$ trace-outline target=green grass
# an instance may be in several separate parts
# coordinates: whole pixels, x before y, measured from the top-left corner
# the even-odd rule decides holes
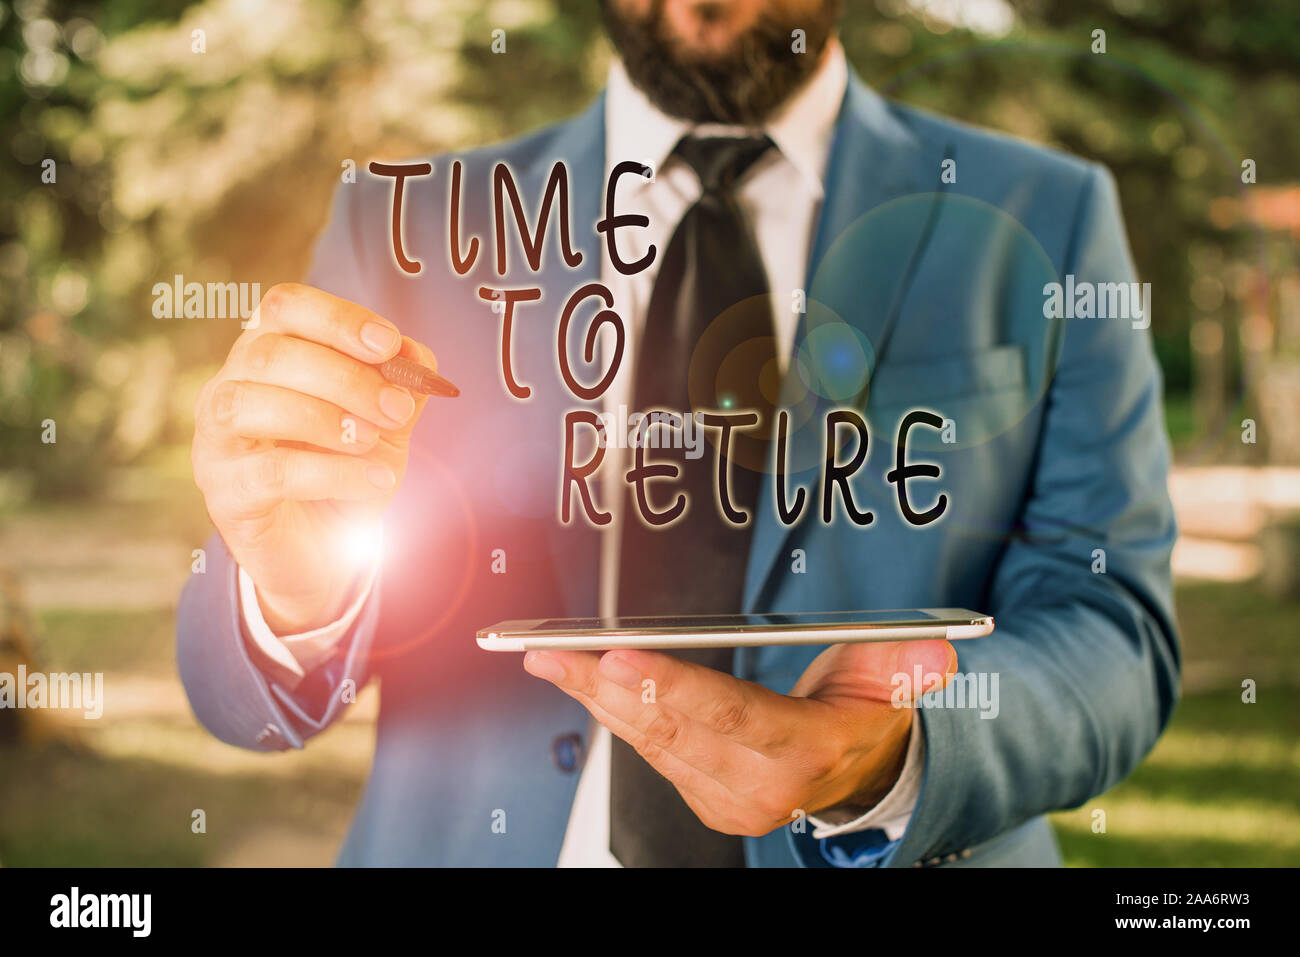
[[[1259,690],[1256,704],[1243,704],[1239,689],[1184,697],[1155,750],[1129,779],[1075,811],[1052,815],[1067,864],[1081,866],[1300,866],[1300,711],[1295,706],[1297,688],[1268,684]],[[1105,811],[1105,833],[1093,833],[1092,826],[1095,810]]]
[[[1130,778],[1076,810],[1052,815],[1067,864],[1082,866],[1300,866],[1300,710],[1295,706],[1300,687],[1294,653],[1298,604],[1271,597],[1252,585],[1199,583],[1178,588],[1177,598],[1186,680],[1199,686],[1183,697],[1158,745]],[[1247,677],[1255,682],[1256,703],[1244,703],[1242,684]],[[1105,833],[1093,833],[1094,811],[1105,811]]]
[[[128,671],[136,674],[175,675],[174,643],[175,615],[170,609],[116,610],[52,609],[34,614],[37,633],[43,637],[39,644],[40,659],[44,670],[118,673]]]
[[[1170,438],[1171,444],[1177,448],[1192,444],[1199,437],[1200,429],[1191,395],[1184,393],[1166,394],[1164,401],[1166,431]]]
[[[0,861],[6,866],[191,866],[215,863],[245,836],[279,827],[315,834],[332,859],[361,788],[356,774],[337,774],[327,767],[299,767],[290,778],[253,767],[233,773],[145,758],[81,753],[60,744],[34,752],[0,747],[0,763],[9,779],[0,791]],[[186,728],[155,728],[148,735],[189,737]],[[191,828],[195,808],[205,813],[205,832],[197,835]],[[256,763],[266,765],[280,758],[266,756]]]
[[[1177,592],[1177,611],[1182,634],[1184,657],[1188,662],[1215,661],[1231,662],[1234,667],[1246,669],[1254,662],[1266,661],[1272,664],[1281,658],[1288,667],[1295,658],[1297,636],[1300,632],[1296,617],[1300,612],[1300,602],[1279,600],[1250,585],[1214,583],[1200,583],[1180,587]],[[1248,670],[1243,676],[1266,680],[1267,674],[1251,675]]]

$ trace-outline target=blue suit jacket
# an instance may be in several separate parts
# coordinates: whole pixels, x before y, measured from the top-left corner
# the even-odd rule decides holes
[[[1176,703],[1179,662],[1168,567],[1175,528],[1167,493],[1160,379],[1147,334],[1118,319],[1043,319],[1043,285],[1073,273],[1077,282],[1125,282],[1134,278],[1112,178],[1099,166],[889,103],[851,78],[834,139],[795,354],[826,373],[816,395],[788,376],[786,406],[797,410],[791,457],[812,498],[803,523],[788,529],[776,519],[769,475],[747,564],[746,611],[965,606],[995,615],[995,635],[957,644],[961,671],[999,674],[999,715],[989,720],[972,708],[923,709],[926,757],[921,795],[906,834],[881,865],[1057,863],[1044,812],[1078,805],[1124,778],[1151,748]],[[178,668],[198,719],[221,740],[262,751],[303,746],[347,708],[346,681],[383,680],[373,774],[339,861],[344,864],[554,865],[579,775],[556,756],[556,739],[588,729],[585,710],[554,688],[523,673],[518,656],[480,652],[473,632],[499,619],[594,615],[597,607],[598,536],[582,521],[558,523],[563,411],[577,406],[557,372],[556,326],[569,292],[599,277],[604,158],[604,99],[575,118],[510,143],[465,153],[464,234],[481,238],[479,261],[464,279],[448,268],[449,157],[434,160],[434,178],[407,181],[406,252],[425,263],[418,277],[399,272],[391,254],[391,180],[368,176],[341,187],[309,282],[381,313],[433,348],[463,397],[431,403],[418,426],[410,470],[386,520],[387,552],[378,585],[337,658],[291,694],[256,669],[241,638],[234,564],[218,537],[210,543],[208,570],[186,585],[178,620]],[[506,278],[492,272],[491,169],[501,159],[512,167],[532,217],[555,160],[569,163],[578,268],[567,268],[558,254],[553,217],[540,280],[524,273],[517,239]],[[820,522],[816,473],[825,409],[853,401],[855,363],[869,369],[870,458],[854,479],[855,502],[875,513],[871,526]],[[948,512],[935,524],[915,529],[901,518],[883,474],[894,465],[894,430],[903,411],[929,407],[955,423],[956,442],[916,428],[907,457],[941,464],[942,478],[908,483],[919,509],[947,492]],[[527,402],[510,399],[500,377],[500,317],[478,295],[479,286],[535,285],[545,291],[515,319],[515,374],[533,390]],[[784,693],[820,648],[768,647],[737,652],[736,673]],[[820,861],[813,841],[786,828],[744,842],[751,865],[788,866]],[[851,372],[840,382],[833,371],[844,349]]]

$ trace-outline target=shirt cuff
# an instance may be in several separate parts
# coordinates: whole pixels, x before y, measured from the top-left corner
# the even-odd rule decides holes
[[[812,837],[818,840],[873,829],[883,830],[890,841],[898,840],[906,830],[919,797],[925,762],[925,739],[918,709],[913,711],[913,720],[904,765],[895,784],[879,803],[863,813],[861,808],[838,808],[821,812],[821,816],[808,815],[814,826]]]
[[[362,580],[355,599],[337,620],[315,629],[294,635],[276,636],[265,620],[257,598],[255,584],[242,567],[238,568],[238,577],[241,613],[247,636],[274,666],[272,671],[289,675],[289,684],[294,687],[306,674],[331,657],[357,618],[373,588],[379,565],[375,561]]]

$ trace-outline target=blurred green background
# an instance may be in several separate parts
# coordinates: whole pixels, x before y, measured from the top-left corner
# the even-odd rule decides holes
[[[193,400],[239,332],[236,320],[154,318],[151,287],[182,273],[187,281],[272,283],[301,277],[343,165],[500,140],[574,112],[600,88],[609,59],[592,0],[459,0],[100,2],[0,2],[0,669],[105,671],[107,705],[101,721],[0,710],[0,864],[329,864],[369,769],[377,691],[370,687],[347,720],[301,752],[267,757],[223,746],[195,724],[175,674],[172,645],[176,596],[209,525],[188,473]],[[1183,536],[1174,559],[1185,648],[1185,694],[1168,732],[1131,780],[1054,820],[1070,865],[1300,864],[1300,671],[1292,655],[1300,609],[1300,178],[1300,9],[1262,0],[1116,0],[1082,5],[1061,0],[881,0],[847,3],[842,36],[854,67],[878,91],[913,104],[1103,161],[1117,176],[1139,272],[1155,288],[1153,332],[1166,379],[1168,422],[1178,462],[1172,485]],[[40,442],[45,419],[57,422],[57,443]],[[191,832],[193,809],[206,812],[207,833]],[[506,30],[506,54],[489,49],[495,29]],[[1258,182],[1243,183],[1242,161],[1252,160]],[[1256,702],[1243,703],[1243,682],[1254,682]]]

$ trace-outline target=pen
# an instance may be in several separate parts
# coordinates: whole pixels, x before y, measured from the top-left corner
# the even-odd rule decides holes
[[[460,393],[458,387],[432,370],[412,360],[400,356],[396,356],[379,365],[379,370],[385,379],[416,393],[446,397],[457,397]]]

